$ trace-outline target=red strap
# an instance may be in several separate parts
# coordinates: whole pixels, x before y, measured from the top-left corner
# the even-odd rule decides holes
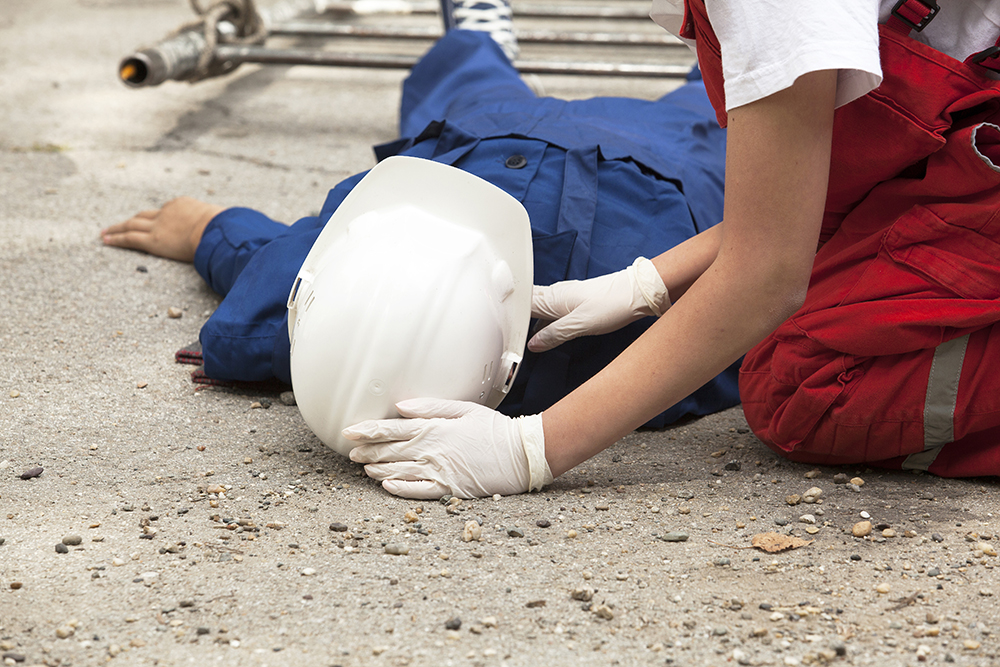
[[[897,32],[908,35],[911,30],[922,31],[936,15],[940,8],[934,0],[899,0],[894,7],[886,24]]]
[[[971,55],[966,59],[965,63],[971,65],[978,65],[994,72],[1000,73],[1000,39],[999,37],[995,45],[977,53]]]

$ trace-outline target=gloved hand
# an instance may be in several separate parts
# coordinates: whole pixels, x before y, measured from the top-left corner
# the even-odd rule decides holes
[[[551,349],[567,341],[581,336],[609,333],[643,317],[661,315],[671,304],[668,292],[658,272],[650,260],[639,256],[632,265],[619,272],[581,281],[566,281],[547,286],[534,286],[532,300],[532,316],[550,323],[535,334],[528,342],[528,349],[534,353]]]
[[[410,498],[435,499],[448,494],[463,498],[516,494],[540,488],[553,480],[545,456],[541,414],[513,419],[476,403],[430,398],[404,400],[395,406],[404,419],[369,420],[344,429],[343,436],[360,444],[349,453],[352,461],[366,464],[365,471],[371,477],[382,481],[383,487],[392,494]]]

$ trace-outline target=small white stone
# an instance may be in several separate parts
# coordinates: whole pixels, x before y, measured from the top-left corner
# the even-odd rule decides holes
[[[301,574],[303,576],[314,576],[318,573],[317,572],[314,568],[309,567],[302,569]]]
[[[807,514],[800,516],[799,521],[803,523],[810,524],[815,524],[816,520],[815,516],[811,514]]]
[[[860,513],[860,517],[864,519],[870,519],[871,515],[866,511],[861,511]]]

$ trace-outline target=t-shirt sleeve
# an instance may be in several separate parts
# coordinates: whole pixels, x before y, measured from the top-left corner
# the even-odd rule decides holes
[[[791,86],[797,78],[809,72],[834,69],[839,71],[836,105],[841,106],[866,94],[880,84],[882,78],[878,47],[878,0],[844,0],[822,3],[811,0],[706,0],[706,8],[721,48],[727,111],[763,98]]]

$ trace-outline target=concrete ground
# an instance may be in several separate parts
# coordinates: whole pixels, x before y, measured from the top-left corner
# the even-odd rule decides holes
[[[539,494],[445,505],[391,498],[351,463],[323,449],[292,408],[271,394],[217,390],[198,391],[172,353],[194,339],[218,300],[188,266],[99,245],[98,229],[181,194],[254,207],[287,222],[318,209],[329,186],[372,163],[370,145],[392,139],[402,71],[245,67],[226,79],[134,91],[115,81],[117,60],[136,46],[153,42],[191,16],[182,0],[4,0],[0,13],[0,360],[0,654],[8,665],[599,665],[996,664],[1000,661],[997,556],[1000,505],[995,481],[959,481],[865,469],[817,469],[780,461],[749,434],[739,409],[662,431],[633,434]],[[623,93],[654,98],[669,89],[666,81],[546,77],[545,90],[565,97]],[[752,535],[771,531],[812,542],[777,554],[750,547]],[[473,518],[482,522],[482,541],[463,542],[463,526]],[[822,490],[821,503],[788,504],[813,486]],[[851,535],[864,512],[875,526],[871,535]],[[863,487],[834,482],[836,474],[863,478]],[[39,466],[42,475],[22,481],[21,474]],[[385,545],[404,547],[405,555],[387,555]]]

